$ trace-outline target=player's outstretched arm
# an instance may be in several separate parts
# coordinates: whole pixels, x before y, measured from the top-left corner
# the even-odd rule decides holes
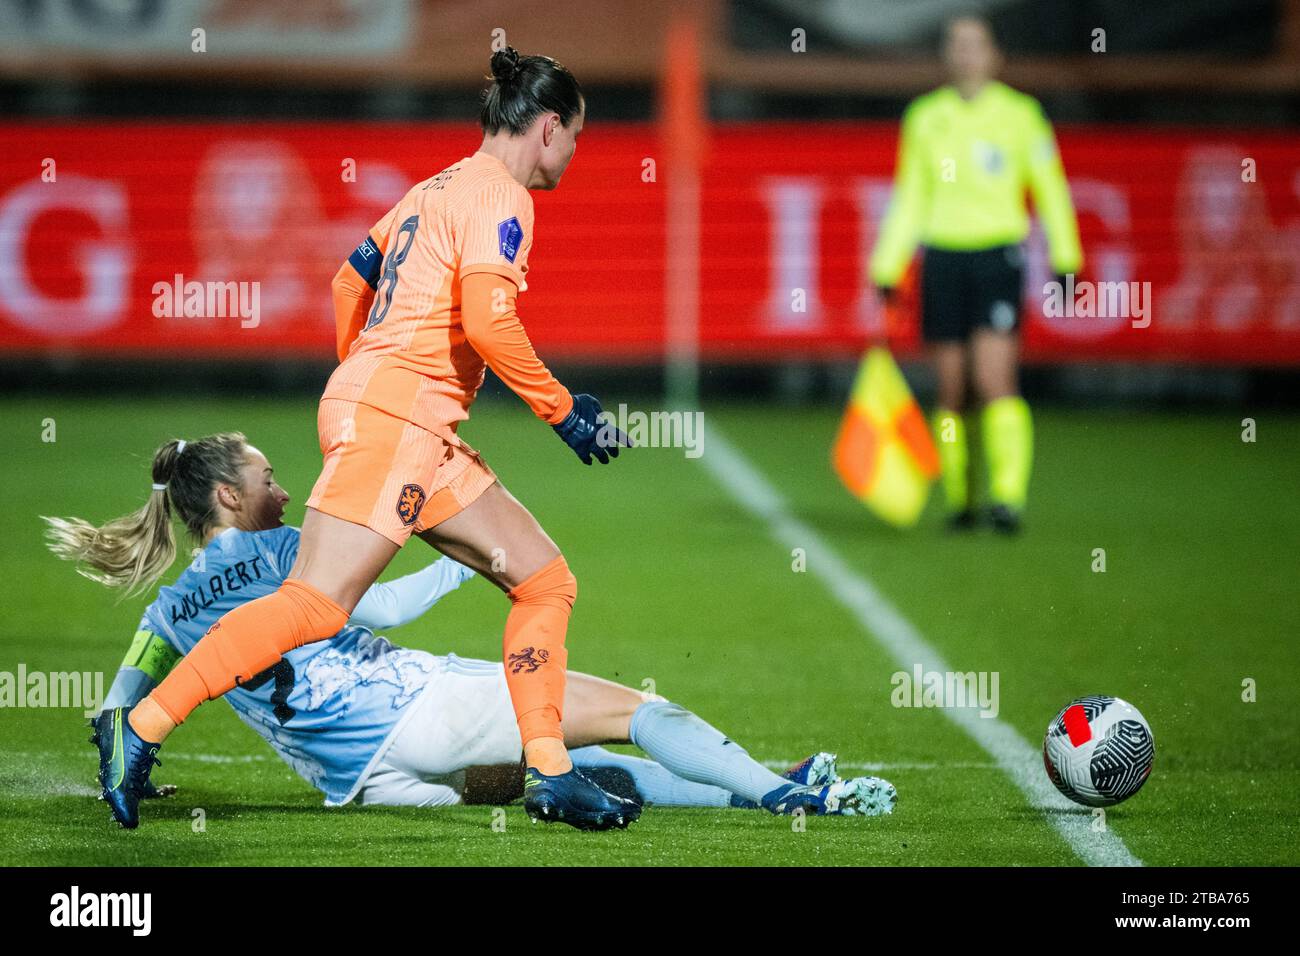
[[[443,557],[421,570],[390,582],[376,583],[367,590],[354,609],[349,622],[374,630],[395,627],[411,622],[425,613],[439,600],[475,575],[474,571],[447,557]]]
[[[537,355],[517,313],[518,286],[510,279],[495,273],[477,272],[462,277],[462,325],[469,343],[499,378],[527,404],[537,416],[553,426],[562,421],[572,409],[572,398]]]
[[[162,637],[153,631],[146,616],[135,634],[100,711],[118,707],[131,707],[146,696],[170,671],[182,656]]]
[[[468,341],[493,371],[542,419],[553,426],[562,439],[590,466],[593,457],[604,463],[618,454],[618,445],[629,446],[630,442],[622,432],[599,421],[600,403],[590,395],[573,396],[560,384],[537,356],[516,311],[518,288],[512,280],[496,273],[476,272],[462,278],[462,324]]]

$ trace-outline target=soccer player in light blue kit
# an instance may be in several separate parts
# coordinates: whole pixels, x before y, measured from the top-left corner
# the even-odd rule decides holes
[[[238,715],[302,777],[325,794],[326,805],[361,804],[438,806],[463,802],[471,789],[488,794],[507,765],[522,786],[522,745],[502,665],[394,646],[373,630],[409,623],[474,574],[446,557],[414,574],[370,587],[346,626],[331,639],[304,645],[225,696]],[[107,729],[111,712],[141,700],[229,608],[277,589],[295,560],[300,532],[281,523],[287,497],[265,457],[238,433],[224,433],[192,442],[168,441],[153,456],[153,494],[141,510],[97,528],[79,519],[47,518],[50,547],[58,556],[78,561],[80,574],[133,594],[150,587],[173,562],[172,510],[203,546],[187,569],[148,606],[95,727],[104,790],[124,826],[114,797],[123,786],[119,750]],[[562,724],[575,766],[606,783],[628,785],[637,804],[765,808],[775,813],[872,815],[893,811],[894,787],[876,777],[838,778],[832,754],[816,754],[779,777],[720,732],[675,703],[585,674],[569,673]],[[651,760],[611,753],[596,744],[635,742]],[[133,798],[162,795],[151,783]]]

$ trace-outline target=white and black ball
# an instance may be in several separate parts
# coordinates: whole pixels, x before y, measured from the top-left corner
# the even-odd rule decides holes
[[[1106,696],[1090,696],[1071,701],[1049,724],[1043,746],[1044,763],[1048,776],[1063,795],[1086,806],[1112,806],[1129,798],[1141,788],[1149,777],[1155,756],[1154,738],[1149,724],[1137,709],[1122,699]]]

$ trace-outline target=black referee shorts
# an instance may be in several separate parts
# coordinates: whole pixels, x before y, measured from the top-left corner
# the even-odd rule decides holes
[[[922,339],[927,342],[966,342],[977,328],[989,328],[1003,333],[1018,330],[1021,310],[1024,254],[1020,245],[1015,244],[974,251],[950,251],[925,247],[921,270],[921,323]]]

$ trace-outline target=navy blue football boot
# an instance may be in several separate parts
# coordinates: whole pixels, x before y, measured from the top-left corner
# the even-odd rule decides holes
[[[586,778],[608,794],[630,800],[643,808],[646,801],[637,789],[632,774],[622,767],[612,766],[587,766],[581,771]]]
[[[606,793],[575,768],[563,774],[548,776],[529,766],[524,774],[524,808],[532,819],[547,822],[563,822],[582,830],[606,830],[612,828],[625,828],[640,817],[642,807],[636,802]]]
[[[130,708],[119,707],[102,712],[92,723],[94,730],[92,741],[98,748],[100,759],[99,777],[103,798],[109,805],[114,818],[123,828],[134,829],[139,825],[138,804],[149,788],[149,777],[152,766],[161,764],[156,755],[160,745],[145,741],[132,730],[127,719]]]
[[[828,785],[806,786],[793,783],[787,784],[765,795],[762,801],[762,807],[777,815],[792,814],[800,810],[809,815],[874,816],[893,813],[897,798],[895,787],[887,781],[873,776],[865,776],[846,780],[838,778]]]
[[[804,787],[820,787],[832,783],[837,777],[837,755],[829,752],[818,752],[788,768],[782,775],[787,780]],[[731,808],[748,809],[759,809],[759,804],[733,794],[730,803]]]
[[[171,784],[156,784],[150,776],[147,780],[140,799],[161,799],[173,796],[178,792],[178,786]],[[96,731],[88,741],[98,749],[98,733]],[[90,719],[88,724],[92,729],[96,729],[96,719]],[[105,801],[102,793],[96,798],[101,802]]]

